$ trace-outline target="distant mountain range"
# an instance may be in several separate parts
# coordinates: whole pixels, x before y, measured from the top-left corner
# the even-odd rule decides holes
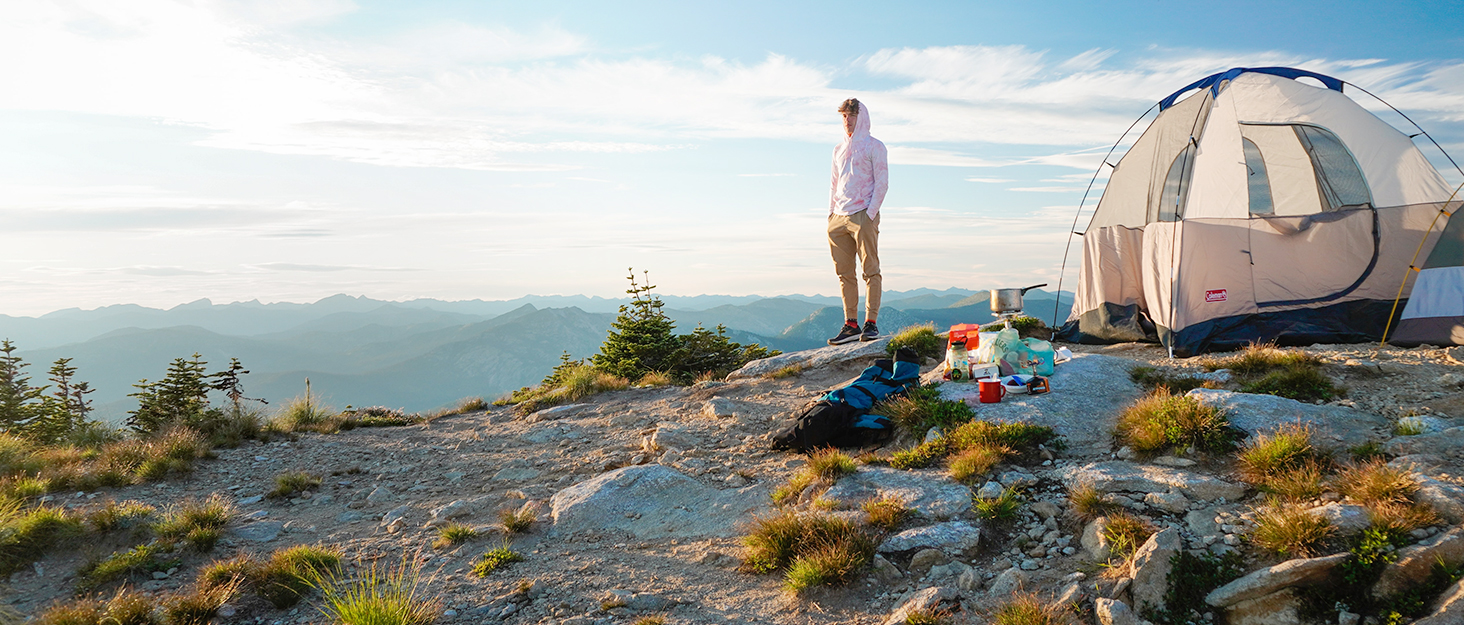
[[[67,309],[36,317],[0,316],[0,337],[15,341],[35,383],[41,383],[46,368],[58,357],[72,358],[78,378],[92,384],[98,417],[118,421],[135,406],[133,383],[161,378],[172,359],[198,353],[217,371],[235,356],[253,373],[245,377],[246,395],[267,399],[274,407],[302,393],[308,376],[313,390],[338,407],[382,405],[414,411],[433,409],[473,395],[490,399],[541,380],[567,351],[575,359],[596,353],[620,307],[629,300],[579,296],[531,296],[505,301],[447,301],[420,299],[398,303],[337,294],[311,304],[242,302],[218,305],[202,300],[164,310],[126,304],[90,310]],[[664,296],[665,312],[682,332],[724,324],[733,340],[789,351],[821,346],[843,321],[837,297],[796,295],[775,297],[706,295],[690,297]],[[887,333],[915,324],[933,323],[939,330],[956,323],[982,323],[992,320],[986,291],[922,289],[884,294],[879,325]],[[1026,295],[1027,312],[1050,322],[1055,308],[1059,321],[1066,319],[1072,298],[1034,289]]]

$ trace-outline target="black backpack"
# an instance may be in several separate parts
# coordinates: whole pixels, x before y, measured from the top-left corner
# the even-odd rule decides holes
[[[868,414],[868,410],[876,401],[904,393],[918,384],[918,356],[907,348],[901,348],[893,361],[883,358],[866,369],[858,380],[843,388],[832,391],[804,407],[784,421],[771,435],[772,449],[805,452],[822,447],[861,447],[883,443],[894,437],[894,423],[882,416]]]

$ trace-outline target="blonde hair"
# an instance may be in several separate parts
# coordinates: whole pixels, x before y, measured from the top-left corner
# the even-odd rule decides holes
[[[844,101],[840,106],[838,110],[839,113],[852,113],[857,114],[860,110],[860,103],[856,98],[851,98]]]

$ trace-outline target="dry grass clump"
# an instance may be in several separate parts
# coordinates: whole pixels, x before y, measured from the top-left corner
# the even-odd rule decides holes
[[[1084,482],[1075,486],[1068,491],[1068,498],[1074,515],[1079,519],[1085,522],[1107,515],[1119,509],[1118,504],[1108,499],[1104,493],[1091,483]]]
[[[106,532],[122,529],[141,529],[145,524],[147,519],[151,518],[157,511],[155,507],[141,502],[130,500],[119,503],[114,500],[107,500],[102,507],[88,514],[86,519],[96,531]]]
[[[1270,394],[1302,401],[1330,400],[1342,392],[1320,369],[1321,361],[1318,357],[1295,349],[1282,349],[1271,343],[1252,343],[1236,355],[1209,359],[1203,364],[1208,370],[1230,369],[1241,382],[1241,391],[1249,393]]]
[[[341,579],[332,574],[318,576],[316,582],[322,597],[321,611],[333,620],[346,625],[427,625],[435,621],[442,612],[441,602],[432,597],[423,587],[420,566],[404,559],[395,569],[383,570],[374,565],[363,574],[348,580]]]
[[[580,364],[568,367],[561,371],[556,367],[558,384],[552,387],[539,386],[522,389],[497,403],[512,403],[517,405],[517,411],[523,414],[528,414],[547,407],[573,402],[598,393],[615,390],[622,390],[629,387],[629,382],[625,379],[604,372],[589,365]]]
[[[231,582],[219,585],[200,585],[190,592],[176,594],[162,600],[162,610],[168,625],[207,625],[217,614],[219,609],[236,595],[243,579],[236,579]]]
[[[1407,471],[1388,466],[1381,458],[1344,467],[1338,474],[1337,485],[1341,493],[1366,505],[1410,502],[1411,497],[1418,489],[1418,484]]]
[[[806,367],[801,364],[791,364],[764,375],[764,378],[773,380],[790,378],[799,375]]]
[[[1267,477],[1261,484],[1261,489],[1293,502],[1309,501],[1321,495],[1324,489],[1325,470],[1322,463],[1312,458],[1307,458],[1294,466],[1282,469],[1276,473]]]
[[[1110,546],[1110,561],[1127,563],[1138,549],[1154,532],[1154,528],[1139,518],[1121,510],[1109,516],[1103,534]],[[1110,569],[1126,573],[1127,569],[1121,565]]]
[[[632,625],[665,625],[667,618],[663,615],[650,615],[641,617],[635,621],[634,621]]]
[[[182,561],[176,558],[164,559],[171,549],[159,542],[152,542],[114,553],[101,559],[89,562],[81,567],[78,571],[76,588],[81,591],[89,591],[119,579],[156,571],[165,571]]]
[[[1019,593],[996,609],[993,620],[994,625],[1056,625],[1066,622],[1064,606],[1044,603],[1033,593]]]
[[[1368,506],[1369,519],[1372,527],[1381,529],[1391,536],[1401,536],[1415,529],[1437,525],[1442,522],[1440,516],[1426,505],[1410,502],[1382,502]]]
[[[899,497],[887,496],[881,498],[868,500],[861,505],[862,509],[865,513],[866,523],[887,532],[893,532],[913,513]]]
[[[39,616],[34,622],[38,625],[162,625],[154,614],[154,604],[152,598],[130,589],[122,588],[107,601],[96,598],[83,598],[53,606]]]
[[[878,541],[849,521],[825,515],[800,515],[784,513],[772,516],[755,518],[750,532],[743,540],[748,552],[744,561],[744,569],[763,574],[785,570],[785,586],[796,593],[818,585],[836,585],[846,583],[872,561]]]
[[[243,554],[232,559],[212,562],[201,569],[198,576],[198,585],[201,591],[214,591],[218,588],[232,586],[250,589],[280,610],[294,605],[323,579],[335,574],[341,563],[341,552],[337,548],[318,545],[297,545],[274,551],[268,559],[261,561],[250,555]]]
[[[997,451],[1010,450],[1006,455],[1017,457],[1032,457],[1042,444],[1060,449],[1063,444],[1056,432],[1049,427],[1020,422],[1006,423],[995,423],[983,421],[966,421],[935,440],[918,445],[914,448],[897,452],[891,456],[890,467],[902,469],[926,468],[946,457],[969,449],[984,448]]]
[[[266,497],[274,499],[291,497],[297,494],[316,489],[321,485],[322,481],[321,477],[304,471],[291,471],[276,475],[274,479],[276,486],[273,490],[266,494]]]
[[[836,448],[827,447],[816,450],[808,456],[807,464],[792,476],[788,483],[776,489],[772,495],[774,502],[781,505],[797,497],[815,483],[831,484],[841,477],[855,473],[857,469],[854,459]]]
[[[1167,388],[1159,387],[1121,412],[1114,433],[1121,443],[1141,453],[1157,453],[1171,448],[1182,451],[1190,447],[1206,452],[1225,452],[1233,449],[1238,436],[1220,409],[1202,403],[1194,397],[1172,394]]]
[[[180,540],[185,541],[197,551],[210,551],[220,537],[222,529],[232,518],[236,511],[232,504],[216,494],[202,501],[185,500],[171,507],[153,528],[160,540],[169,543]]]
[[[980,444],[960,451],[950,458],[948,466],[951,477],[957,481],[968,484],[990,472],[994,467],[1014,453],[1009,447],[986,444]]]
[[[901,625],[948,625],[952,622],[951,614],[947,611],[926,608],[910,611]]]
[[[645,387],[664,387],[674,384],[674,379],[668,372],[651,372],[642,376],[640,380],[636,382],[636,386]]]
[[[1239,376],[1259,376],[1276,369],[1300,365],[1318,366],[1322,363],[1319,358],[1300,350],[1279,348],[1275,343],[1250,343],[1237,354],[1229,356],[1208,358],[1202,362],[1202,366],[1209,371],[1228,369]]]
[[[288,432],[300,432],[333,433],[339,431],[346,418],[339,412],[323,404],[320,397],[308,392],[292,399],[284,405],[268,423],[266,427],[271,431]]]
[[[517,510],[507,509],[502,510],[498,513],[499,525],[506,534],[510,536],[527,532],[538,519],[538,509],[531,504],[526,504]]]
[[[1323,546],[1335,533],[1335,529],[1327,519],[1294,504],[1276,503],[1257,510],[1255,519],[1256,527],[1251,536],[1252,542],[1262,548],[1288,558],[1311,557],[1320,553]]]
[[[1320,459],[1320,455],[1312,445],[1313,431],[1309,425],[1291,424],[1281,426],[1271,433],[1261,433],[1237,453],[1242,477],[1252,484],[1264,484],[1272,477],[1282,472],[1302,466],[1306,462]]]
[[[440,549],[463,543],[478,537],[479,533],[472,527],[462,523],[454,522],[443,526],[439,530],[438,538],[432,544],[433,548]]]

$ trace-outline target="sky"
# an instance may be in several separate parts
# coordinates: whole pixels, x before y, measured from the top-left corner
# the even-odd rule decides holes
[[[166,0],[4,0],[0,22],[0,314],[23,315],[128,302],[164,308],[201,299],[309,302],[338,293],[385,299],[508,299],[528,294],[623,295],[628,267],[647,272],[664,295],[837,293],[824,231],[831,150],[843,136],[838,102],[856,96],[869,108],[873,132],[890,150],[890,191],[881,210],[881,260],[886,290],[1056,286],[1075,217],[1080,229],[1102,190],[1104,153],[1134,140],[1148,118],[1122,141],[1125,130],[1156,101],[1203,76],[1237,66],[1295,65],[1363,86],[1406,113],[1456,157],[1464,157],[1464,11],[1446,2],[836,2],[473,2],[310,0],[190,1]],[[1417,131],[1376,101],[1352,90],[1348,95],[1410,135]],[[1453,185],[1462,181],[1425,136],[1415,141]],[[1076,254],[1063,275],[1065,290],[1077,282]]]

